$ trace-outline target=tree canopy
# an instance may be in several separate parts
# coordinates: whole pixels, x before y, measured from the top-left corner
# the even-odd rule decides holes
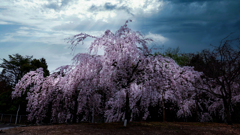
[[[9,55],[9,60],[8,60],[4,58],[1,60],[3,61],[0,65],[1,68],[3,68],[1,75],[6,77],[9,78],[11,86],[15,86],[20,79],[27,73],[30,71],[33,71],[40,67],[42,67],[44,70],[44,76],[48,76],[49,74],[49,72],[47,68],[48,67],[45,59],[43,58],[39,59],[41,60],[35,59],[31,59],[34,57],[32,56],[25,56],[27,57],[22,56],[19,54],[12,54],[14,55]]]

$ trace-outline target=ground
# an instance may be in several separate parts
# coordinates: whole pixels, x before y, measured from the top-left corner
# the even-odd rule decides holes
[[[127,127],[123,127],[123,123],[83,123],[68,125],[67,124],[49,125],[34,126],[20,127],[4,130],[2,131],[6,133],[0,133],[0,135],[19,135],[17,134],[26,135],[81,135],[137,135],[165,135],[163,134],[172,135],[177,135],[175,134],[184,135],[240,135],[240,124],[228,125],[224,123],[208,123],[186,122],[132,122],[127,125]]]

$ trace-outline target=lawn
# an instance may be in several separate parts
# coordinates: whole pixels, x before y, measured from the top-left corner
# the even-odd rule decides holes
[[[224,123],[209,123],[187,122],[132,122],[127,125],[127,127],[123,127],[123,123],[86,123],[72,124],[68,125],[66,124],[48,125],[34,126],[20,127],[4,130],[5,133],[0,133],[2,134],[11,135],[15,135],[19,134],[24,135],[177,135],[175,134],[184,135],[240,135],[240,124],[228,125]]]

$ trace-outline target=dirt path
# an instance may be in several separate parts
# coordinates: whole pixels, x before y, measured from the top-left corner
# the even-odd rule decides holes
[[[0,130],[10,129],[11,128],[18,127],[18,125],[8,124],[0,124]]]

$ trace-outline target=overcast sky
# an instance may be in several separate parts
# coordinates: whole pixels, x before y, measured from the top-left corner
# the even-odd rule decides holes
[[[48,63],[48,68],[51,72],[59,66],[71,64],[71,60],[74,56],[69,48],[70,45],[64,39],[80,33],[86,33],[98,37],[103,34],[108,29],[115,33],[128,19],[133,20],[127,24],[130,29],[141,32],[146,38],[151,38],[156,42],[149,42],[148,48],[162,48],[164,44],[165,51],[169,47],[174,49],[180,47],[180,52],[189,53],[194,53],[206,49],[213,49],[209,45],[219,46],[221,40],[232,32],[236,32],[232,36],[240,37],[240,0],[151,0],[0,0],[0,59],[4,58],[8,59],[8,55],[19,53],[24,56],[28,55],[38,59],[44,57]],[[88,38],[84,40],[84,45],[80,44],[75,53],[87,53],[87,49],[95,38]],[[104,51],[100,50],[98,54],[102,55]],[[160,49],[156,51],[162,52]]]

